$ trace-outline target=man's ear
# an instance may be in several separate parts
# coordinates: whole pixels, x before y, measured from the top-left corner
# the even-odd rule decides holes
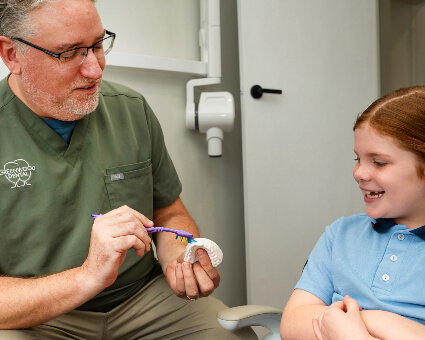
[[[0,56],[5,64],[12,74],[17,75],[21,74],[21,65],[20,61],[18,57],[18,52],[14,43],[10,38],[4,36],[0,36]]]

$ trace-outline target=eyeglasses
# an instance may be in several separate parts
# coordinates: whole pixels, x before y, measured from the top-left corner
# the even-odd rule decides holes
[[[59,53],[55,53],[35,45],[29,42],[17,37],[10,38],[37,49],[52,57],[57,58],[59,66],[64,69],[69,69],[74,68],[79,66],[83,63],[89,52],[89,50],[92,50],[94,54],[98,59],[102,58],[108,54],[112,50],[116,34],[105,29],[105,33],[109,35],[108,36],[98,41],[91,46],[87,47],[80,47],[72,49]]]

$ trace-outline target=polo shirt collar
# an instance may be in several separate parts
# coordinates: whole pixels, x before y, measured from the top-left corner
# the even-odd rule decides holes
[[[391,219],[381,218],[379,218],[375,220],[372,220],[371,224],[374,230],[379,233],[383,233],[390,229],[391,228],[397,224]],[[408,231],[414,234],[420,238],[425,241],[425,226],[420,227]]]

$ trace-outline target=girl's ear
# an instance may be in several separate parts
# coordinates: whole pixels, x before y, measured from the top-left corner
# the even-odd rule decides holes
[[[12,74],[17,75],[21,74],[21,65],[20,61],[18,57],[18,52],[14,43],[10,38],[4,36],[0,36],[0,56],[6,66]]]

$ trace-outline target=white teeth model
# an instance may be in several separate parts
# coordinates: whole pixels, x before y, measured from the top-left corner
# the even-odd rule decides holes
[[[205,249],[209,256],[213,266],[216,267],[221,263],[223,258],[223,254],[221,250],[218,245],[214,242],[208,239],[204,238],[195,238],[196,242],[190,243],[186,247],[184,261],[192,263],[192,264],[198,261],[196,254],[196,250],[199,248]]]

